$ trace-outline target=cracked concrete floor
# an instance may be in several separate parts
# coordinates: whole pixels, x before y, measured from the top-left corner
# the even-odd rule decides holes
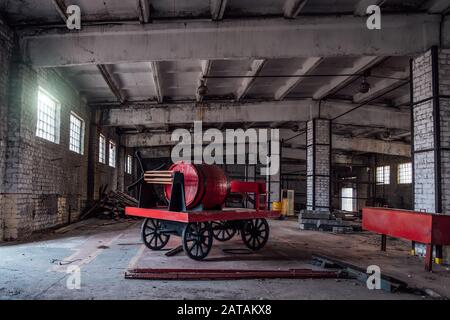
[[[35,236],[28,242],[0,244],[0,299],[424,299],[420,296],[403,293],[391,293],[368,290],[364,285],[353,280],[319,279],[294,280],[290,279],[218,281],[164,281],[128,280],[124,278],[124,272],[129,266],[137,263],[143,257],[151,257],[150,261],[165,260],[160,262],[173,267],[179,261],[186,263],[183,253],[175,259],[163,256],[159,257],[149,250],[143,250],[139,235],[140,221],[132,220],[116,222],[93,219],[70,226],[59,231]],[[336,247],[348,253],[353,245],[345,236],[376,250],[375,238],[369,237],[355,240],[355,236],[336,235],[298,230],[296,221],[279,221],[271,220],[271,237],[268,244],[274,250],[285,251],[286,255],[295,253],[303,259],[303,264],[309,264],[311,252],[324,253],[323,249],[336,253]],[[67,272],[68,267],[77,264],[81,269],[81,288],[72,290],[67,288],[67,283],[70,276]],[[222,244],[215,242],[219,251]],[[355,248],[354,254],[357,256],[359,248]]]

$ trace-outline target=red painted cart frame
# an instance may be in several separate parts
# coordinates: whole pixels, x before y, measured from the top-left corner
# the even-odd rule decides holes
[[[132,207],[127,207],[125,211],[127,215],[162,220],[179,222],[183,223],[198,222],[225,221],[242,220],[269,218],[276,218],[280,216],[280,213],[275,211],[249,210],[228,210],[194,211],[180,212],[170,211],[165,208],[152,208],[152,209]]]

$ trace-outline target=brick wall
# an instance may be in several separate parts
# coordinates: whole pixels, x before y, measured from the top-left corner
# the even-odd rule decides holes
[[[0,125],[0,198],[0,205],[2,202],[2,193],[4,189],[3,181],[6,165],[5,161],[6,157],[7,137],[7,125],[6,127],[8,108],[7,110],[8,102],[9,67],[12,56],[13,43],[12,40],[12,32],[0,21]],[[2,240],[5,221],[4,220],[4,211],[0,206],[0,238]]]
[[[330,143],[330,121],[325,119],[315,119],[307,123],[307,208],[311,210],[314,208],[318,211],[329,211],[330,207]],[[315,195],[313,197],[313,190]]]
[[[88,145],[90,114],[88,107],[75,90],[55,71],[48,69],[36,71],[24,64],[14,63],[11,68],[7,127],[8,133],[6,156],[6,169],[4,175],[4,188],[2,194],[2,209],[5,219],[3,239],[12,239],[24,237],[35,231],[67,223],[76,219],[86,204],[87,196]],[[37,110],[37,95],[39,86],[43,88],[60,102],[60,136],[59,143],[55,143],[36,137]],[[85,121],[84,149],[83,154],[78,154],[69,150],[70,111],[75,113]]]
[[[413,60],[413,94],[415,105],[413,109],[414,133],[414,139],[415,201],[414,206],[416,210],[423,210],[429,212],[437,212],[437,206],[435,197],[436,191],[436,174],[439,174],[435,166],[440,160],[440,175],[438,179],[442,189],[442,212],[450,215],[450,154],[449,150],[450,146],[450,101],[448,97],[450,93],[450,50],[439,50],[437,60],[439,88],[439,97],[434,97],[433,86],[433,59],[431,50]],[[435,149],[436,145],[434,120],[437,116],[433,112],[434,98],[438,98],[439,102],[440,140],[440,159],[436,159]]]

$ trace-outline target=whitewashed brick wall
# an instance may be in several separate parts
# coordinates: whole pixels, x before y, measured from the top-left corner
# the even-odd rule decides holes
[[[416,210],[424,210],[428,212],[436,212],[435,187],[435,162],[436,164],[435,154],[433,149],[435,145],[434,128],[433,100],[428,100],[414,106],[413,113],[414,134],[415,190],[415,201],[414,206]],[[450,100],[447,96],[439,98],[440,114],[440,131],[441,149],[441,176],[439,177],[442,190],[442,209],[443,213],[450,214],[450,165],[449,152],[444,149],[450,147]],[[433,98],[432,53],[429,51],[413,60],[413,91],[414,103],[427,99]],[[442,96],[449,95],[450,91],[450,50],[440,50],[438,55],[439,93]]]
[[[315,210],[320,211],[329,211],[330,203],[330,158],[330,147],[326,144],[330,144],[330,121],[325,119],[315,119],[307,123],[307,205],[307,209],[312,210],[314,206],[316,206]],[[315,191],[315,203],[313,203],[313,191]]]

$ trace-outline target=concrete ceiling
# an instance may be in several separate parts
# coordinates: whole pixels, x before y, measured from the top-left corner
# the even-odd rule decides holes
[[[230,58],[233,54],[227,53],[226,58],[208,59],[198,56],[188,48],[180,48],[178,42],[171,50],[170,42],[160,44],[167,51],[183,51],[183,59],[143,59],[141,54],[138,59],[130,52],[130,59],[123,53],[116,63],[105,63],[86,57],[75,63],[61,63],[54,67],[72,83],[92,106],[132,105],[137,104],[166,105],[182,103],[252,103],[258,101],[292,101],[308,99],[333,101],[357,106],[364,103],[392,108],[394,112],[406,110],[409,104],[409,57],[401,54],[390,56],[385,54],[369,55],[354,54],[333,56],[295,55],[293,50],[287,57],[275,54],[260,58],[248,53],[246,57]],[[73,4],[81,6],[83,25],[94,28],[91,33],[105,32],[114,33],[109,27],[124,26],[125,35],[132,31],[135,25],[155,25],[156,34],[164,37],[164,22],[174,26],[174,34],[179,32],[175,24],[185,21],[198,21],[206,26],[220,20],[255,21],[255,26],[247,25],[245,30],[252,30],[261,22],[268,25],[274,22],[279,24],[279,30],[288,30],[283,21],[305,20],[323,16],[338,19],[341,14],[346,24],[349,20],[349,32],[355,28],[351,17],[363,15],[368,4],[378,3],[385,14],[421,14],[420,18],[427,23],[436,24],[429,16],[439,15],[450,6],[450,0],[389,0],[385,1],[347,0],[121,0],[94,1],[90,0],[0,0],[0,14],[10,26],[33,34],[30,41],[40,41],[41,30],[51,30],[48,39],[55,38],[52,29],[60,28],[65,18],[62,13],[67,5]],[[383,128],[358,125],[358,120],[348,123],[335,123],[333,129],[342,136],[408,141],[407,128]],[[261,122],[256,124],[250,119],[241,119],[246,126],[273,126],[293,129],[297,121]],[[205,97],[198,98],[197,89],[202,78],[209,89]],[[358,91],[364,77],[372,87],[366,95]],[[320,22],[312,20],[299,28],[320,29]],[[144,126],[118,126],[125,131],[130,129],[142,132]],[[107,39],[112,43],[102,48],[107,51],[114,47],[113,39]],[[395,16],[387,24],[395,30]],[[241,39],[235,38],[240,47],[247,45]],[[234,44],[227,39],[224,43],[233,48]],[[286,48],[275,48],[271,52],[282,51]],[[301,30],[293,29],[294,38]],[[181,39],[188,41],[181,29]],[[396,41],[392,39],[385,39],[390,45]],[[142,47],[141,52],[151,52]],[[408,21],[403,27],[409,28]],[[42,55],[43,50],[35,50]],[[334,28],[331,24],[325,28]]]
[[[360,0],[312,0],[308,1],[300,0],[214,0],[207,1],[202,0],[147,0],[150,11],[151,20],[172,19],[210,19],[213,6],[224,6],[222,18],[226,19],[254,17],[276,17],[289,16],[288,13],[300,15],[323,14],[342,14],[357,13],[361,5],[368,1]],[[57,1],[49,0],[1,0],[0,5],[0,11],[5,15],[8,22],[13,25],[22,24],[55,24],[60,23],[60,17],[55,8],[54,2],[61,2],[67,5],[71,4],[80,6],[83,20],[92,22],[131,21],[139,20],[142,5],[136,0],[107,0],[103,1],[83,0]],[[430,11],[436,14],[444,5],[445,1],[427,0],[387,0],[380,4],[383,12],[391,13],[396,12],[404,12],[413,13]],[[382,2],[372,0],[370,4]],[[305,2],[304,6],[300,5]],[[295,12],[300,8],[299,12]]]

